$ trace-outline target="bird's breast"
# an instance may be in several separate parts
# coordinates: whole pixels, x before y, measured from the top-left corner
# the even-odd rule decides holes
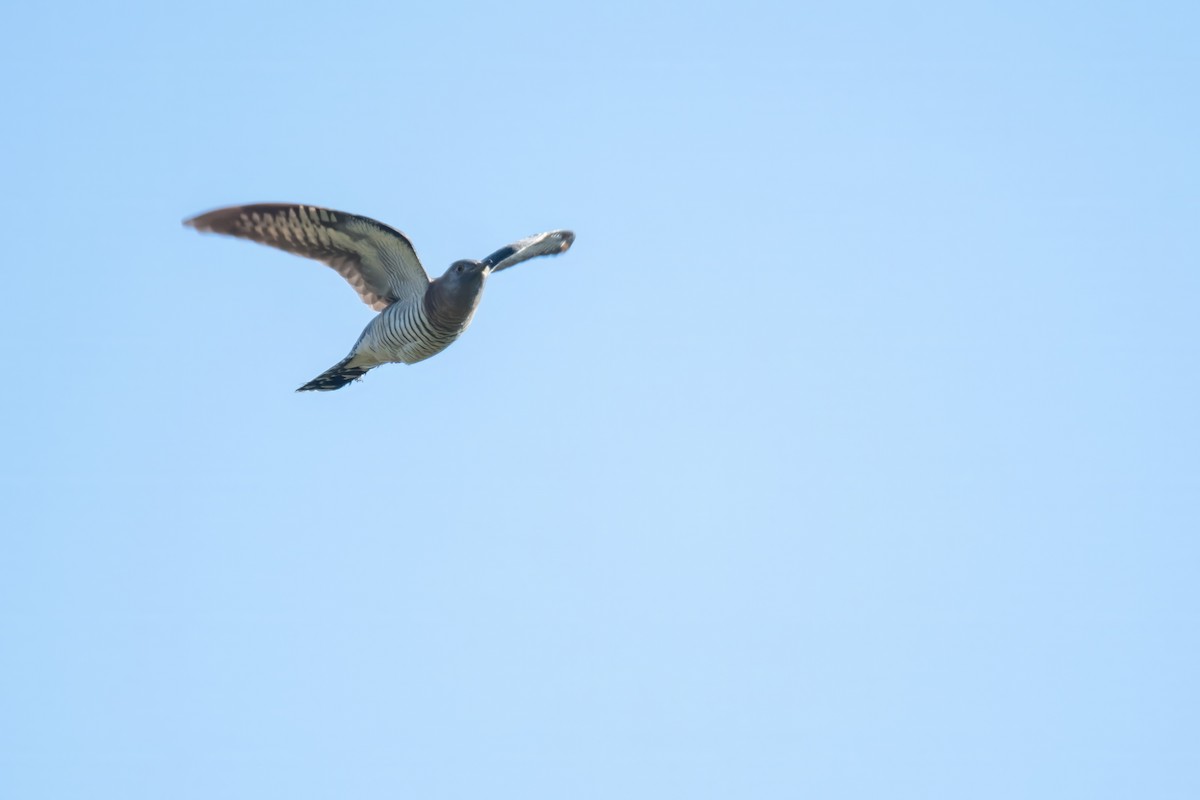
[[[448,328],[429,316],[423,303],[419,299],[415,301],[403,301],[389,306],[374,319],[364,334],[358,350],[366,350],[381,360],[414,363],[433,356],[448,347],[466,329],[466,324],[456,328]],[[469,324],[469,318],[464,322]]]

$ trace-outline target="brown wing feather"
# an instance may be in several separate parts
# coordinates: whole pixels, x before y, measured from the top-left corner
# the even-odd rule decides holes
[[[246,239],[320,261],[331,267],[346,279],[365,303],[378,311],[402,298],[423,294],[430,282],[411,243],[403,233],[369,218],[312,206],[289,204],[255,204],[222,208],[185,220],[184,224],[203,232],[212,232]]]

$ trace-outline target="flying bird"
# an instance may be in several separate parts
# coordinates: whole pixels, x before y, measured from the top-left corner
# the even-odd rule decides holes
[[[456,260],[440,278],[430,281],[409,239],[400,231],[370,218],[313,206],[290,204],[256,204],[221,208],[183,221],[197,231],[223,234],[247,239],[326,263],[346,279],[366,304],[380,313],[372,319],[346,357],[296,391],[328,391],[341,388],[377,366],[388,363],[417,363],[442,351],[462,335],[470,323],[489,275],[535,257],[562,253],[571,247],[575,235],[567,229],[542,233],[512,243],[481,260]]]

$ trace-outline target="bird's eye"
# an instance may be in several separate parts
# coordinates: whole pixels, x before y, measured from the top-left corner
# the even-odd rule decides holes
[[[461,273],[462,273],[464,269],[462,265],[458,265],[456,268],[456,272]]]

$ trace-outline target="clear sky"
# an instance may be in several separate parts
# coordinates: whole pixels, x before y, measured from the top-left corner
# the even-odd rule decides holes
[[[1200,244],[1200,13],[1194,3],[243,3],[15,4],[2,34],[0,354],[7,368],[0,480],[0,797],[27,800],[261,800],[265,798],[1200,798]],[[292,392],[345,355],[372,314],[331,269],[242,241],[196,235],[179,221],[216,206],[257,201],[305,202],[372,216],[407,232],[432,273],[537,231],[571,227],[579,238],[567,256],[530,262],[492,278],[472,328],[446,352],[417,366],[386,366],[338,393]]]

